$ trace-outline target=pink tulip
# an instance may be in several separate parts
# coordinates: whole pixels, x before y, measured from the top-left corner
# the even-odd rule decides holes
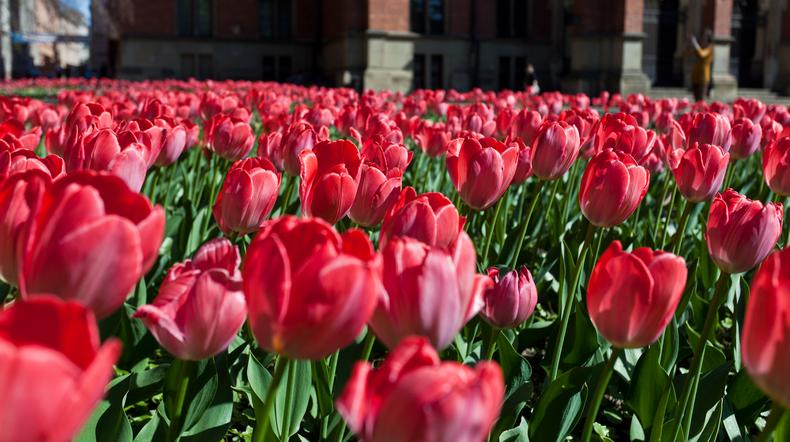
[[[255,135],[249,124],[245,121],[226,116],[222,114],[217,114],[208,121],[205,126],[206,134],[210,149],[219,156],[231,161],[235,161],[245,158],[252,149],[255,141]]]
[[[451,144],[457,144],[459,149],[448,149],[446,160],[447,170],[456,189],[464,201],[473,209],[484,210],[496,203],[509,187],[515,173],[519,153],[515,146],[508,146],[492,138],[485,138],[478,140],[473,138],[455,139]]]
[[[382,225],[380,240],[381,248],[385,245],[390,238],[397,236],[405,236],[414,238],[429,245],[444,248],[451,247],[456,241],[465,224],[465,218],[460,216],[457,210],[450,200],[440,193],[432,192],[418,195],[413,187],[405,187],[401,193],[398,199],[385,216]]]
[[[770,189],[777,194],[782,196],[786,196],[790,195],[790,137],[784,137],[768,145],[763,153],[762,164],[764,179]]]
[[[679,191],[689,202],[699,202],[711,199],[720,189],[724,180],[730,156],[718,146],[707,144],[701,145],[697,144],[685,151],[678,161],[676,166],[672,170]]]
[[[563,121],[545,122],[538,131],[532,145],[531,160],[534,175],[543,180],[551,180],[559,178],[568,171],[578,156],[580,148],[580,141],[578,131],[575,127]]]
[[[587,165],[581,180],[579,195],[579,205],[584,216],[594,225],[600,227],[612,227],[620,224],[624,221],[634,212],[645,196],[649,187],[650,175],[646,168],[639,166],[629,154],[621,153],[607,149],[594,156]]]
[[[47,174],[39,170],[32,170],[16,174],[0,183],[0,211],[3,215],[0,219],[0,278],[11,285],[18,285],[18,279],[20,252],[26,238],[26,230],[41,204],[44,194],[51,185],[52,180]]]
[[[706,144],[713,144],[721,147],[723,151],[729,152],[732,140],[730,123],[727,117],[721,114],[710,112],[696,114],[693,119],[691,125],[687,133],[688,139],[688,145],[692,146],[696,143],[701,145]]]
[[[760,125],[754,123],[745,117],[734,122],[731,129],[732,139],[730,154],[734,160],[743,159],[750,156],[760,149],[762,134],[762,129]]]
[[[301,168],[299,193],[302,206],[302,212],[307,216],[313,216],[321,218],[332,224],[342,219],[351,208],[355,199],[360,178],[362,160],[358,150],[354,144],[346,140],[340,140],[332,142],[320,142],[311,150],[302,152],[300,159]]]
[[[484,300],[484,306],[480,313],[483,318],[490,324],[499,328],[515,328],[525,322],[534,311],[538,298],[536,286],[531,274],[527,267],[523,266],[519,269],[511,271],[502,276],[497,268],[488,269],[488,275],[494,282],[493,286],[486,290],[483,296]]]
[[[223,233],[228,234],[244,235],[257,231],[264,222],[272,210],[278,196],[280,187],[280,175],[268,159],[258,158],[248,158],[235,162],[231,167],[220,190],[213,208],[213,216]]]

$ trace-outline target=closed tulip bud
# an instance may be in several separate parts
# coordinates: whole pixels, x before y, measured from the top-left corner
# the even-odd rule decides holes
[[[26,238],[25,230],[38,209],[45,193],[51,184],[51,178],[45,173],[39,170],[32,170],[16,174],[0,183],[0,246],[0,279],[12,285],[18,285],[19,260],[20,256],[19,251]]]
[[[762,129],[760,125],[754,123],[749,119],[745,118],[741,118],[734,123],[731,130],[732,138],[730,153],[733,159],[743,159],[748,157],[755,153],[761,147]]]
[[[616,152],[607,149],[594,156],[588,164],[585,170],[581,181],[579,193],[579,205],[584,216],[594,225],[600,227],[612,227],[620,224],[624,221],[634,212],[645,196],[649,187],[650,175],[647,169],[637,164],[635,160],[628,154]]]
[[[769,188],[775,193],[782,196],[786,196],[790,195],[790,137],[784,137],[768,145],[763,153],[762,164],[764,178]]]
[[[441,248],[448,248],[454,244],[463,228],[466,219],[460,216],[457,210],[450,200],[440,193],[431,192],[418,195],[413,187],[406,187],[400,194],[399,198],[386,214],[382,224],[380,239],[380,247],[384,246],[390,238],[397,236],[405,236],[417,239],[429,245]]]
[[[504,395],[504,381],[502,371],[495,362],[479,362],[474,369],[455,362],[441,362],[436,352],[424,338],[409,337],[390,353],[381,366],[374,370],[368,362],[358,362],[335,406],[361,442],[404,442],[483,441],[487,437],[498,417]]]
[[[447,170],[456,189],[463,200],[473,209],[482,210],[489,208],[502,196],[509,186],[515,173],[518,156],[518,149],[514,146],[508,146],[492,138],[483,138],[479,140],[472,138],[454,140],[460,146],[457,152],[448,150],[446,161]]]
[[[531,152],[531,147],[524,142],[521,138],[511,139],[506,140],[506,145],[518,148],[518,155],[515,172],[510,185],[517,185],[523,183],[532,175]]]
[[[724,180],[729,160],[729,154],[717,145],[703,144],[705,145],[695,145],[684,152],[672,170],[679,191],[689,202],[699,202],[711,199],[720,189]]]
[[[40,208],[31,221],[30,233],[22,254],[20,287],[23,298],[39,293],[49,293],[67,300],[75,300],[90,308],[100,318],[106,317],[122,305],[127,296],[140,279],[151,267],[156,259],[163,236],[165,224],[164,211],[160,206],[154,206],[144,197],[132,191],[117,177],[88,171],[73,173],[56,181],[44,195]]]
[[[262,132],[259,138],[257,154],[258,157],[268,159],[278,170],[282,171],[284,167],[284,161],[282,147],[282,140],[283,136],[282,132],[277,131],[266,134]]]
[[[511,125],[510,132],[510,136],[513,137],[521,138],[527,146],[531,146],[534,139],[543,122],[543,116],[538,112],[534,110],[523,109],[514,116]]]
[[[380,223],[391,206],[395,204],[400,193],[402,182],[402,173],[400,169],[392,169],[386,172],[373,163],[365,162],[361,167],[361,176],[355,200],[349,212],[349,217],[358,224],[365,227],[372,227]]]
[[[199,360],[211,357],[226,349],[243,324],[247,313],[239,268],[240,258],[238,249],[226,239],[215,239],[203,245],[196,253],[194,259],[174,265],[167,274],[153,303],[141,306],[133,316],[141,319],[157,340],[166,350],[179,359],[186,360]]]
[[[302,206],[302,212],[307,216],[312,216],[321,218],[332,224],[342,219],[351,208],[355,199],[361,171],[361,160],[359,151],[354,144],[346,140],[339,140],[331,142],[320,142],[311,150],[303,152],[300,156],[301,165],[299,194]]]
[[[719,146],[726,152],[729,152],[732,140],[731,131],[731,126],[728,118],[724,115],[712,112],[695,114],[688,132],[688,145],[692,146],[696,143],[701,145],[706,144],[711,144]]]
[[[278,196],[280,187],[280,175],[269,160],[262,158],[248,158],[234,162],[228,173],[217,197],[213,210],[214,217],[221,230],[227,235],[243,235],[257,231],[264,222],[272,210]]]
[[[221,114],[217,114],[206,123],[206,128],[210,149],[215,153],[221,157],[231,161],[236,161],[244,158],[249,154],[253,147],[255,140],[255,135],[250,125],[245,121],[226,116]]]
[[[710,256],[720,269],[728,273],[739,273],[747,271],[759,264],[771,251],[778,240],[782,230],[783,209],[781,204],[753,201],[731,189],[715,196],[711,206],[705,235]]]
[[[369,324],[381,341],[390,348],[394,348],[403,338],[412,335],[426,336],[436,348],[442,349],[451,343],[454,337],[467,321],[482,308],[482,292],[493,283],[490,278],[475,273],[476,258],[473,244],[466,233],[462,232],[453,248],[449,250],[433,247],[414,239],[405,237],[392,238],[382,250],[383,262],[383,283],[386,295],[379,304]]]
[[[367,235],[354,228],[340,235],[327,223],[318,219],[302,219],[286,216],[265,224],[249,247],[242,270],[250,325],[253,334],[262,348],[296,359],[320,359],[350,344],[359,334],[370,318],[381,294],[380,271],[380,259],[374,252]]]
[[[580,148],[580,140],[577,128],[564,121],[545,122],[536,135],[532,145],[531,160],[534,175],[543,180],[551,180],[559,178],[568,171],[578,156]]]
[[[165,128],[166,131],[163,136],[162,147],[155,164],[165,167],[175,163],[187,147],[187,131],[184,126],[178,124],[171,127],[169,126]]]
[[[787,344],[790,339],[790,278],[790,247],[769,256],[757,271],[751,284],[741,341],[741,350],[743,363],[754,382],[770,397],[784,408],[790,408],[790,380],[788,374],[790,367],[790,355]]]
[[[16,301],[0,312],[0,366],[4,369],[0,380],[0,398],[4,405],[0,412],[1,442],[30,441],[66,442],[72,440],[88,419],[104,394],[106,386],[113,374],[113,366],[120,354],[122,344],[113,337],[100,346],[96,323],[92,313],[79,304],[62,301],[50,296],[40,296],[33,299]]]
[[[683,258],[663,251],[654,251],[648,248],[639,248],[630,253],[623,251],[620,241],[614,241],[599,259],[592,272],[588,283],[586,299],[590,318],[598,331],[604,338],[618,348],[637,348],[647,346],[658,339],[673,316],[684,290],[687,278],[687,268]]]
[[[500,277],[499,269],[493,268],[488,269],[488,275],[493,281],[494,285],[483,294],[484,306],[480,313],[489,324],[499,328],[514,328],[519,326],[531,316],[537,304],[537,290],[530,271],[524,266],[517,270],[513,270]]]

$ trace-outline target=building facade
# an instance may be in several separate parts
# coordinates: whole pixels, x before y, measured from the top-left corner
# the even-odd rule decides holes
[[[655,86],[687,86],[691,62],[688,52],[688,35],[713,30],[715,48],[714,81],[717,98],[732,98],[739,85],[788,92],[790,73],[790,9],[786,0],[159,0],[128,0],[131,5],[126,22],[108,24],[101,14],[93,12],[92,68],[127,78],[154,78],[173,77],[261,79],[408,91],[419,87],[465,90],[474,87],[488,89],[523,88],[526,64],[533,64],[542,88],[595,93],[603,89],[642,93]],[[112,0],[93,0],[94,8]]]

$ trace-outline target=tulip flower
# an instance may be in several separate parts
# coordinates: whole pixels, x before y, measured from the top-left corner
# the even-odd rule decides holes
[[[492,206],[505,193],[512,181],[516,168],[519,153],[516,146],[508,146],[492,138],[484,138],[479,140],[472,138],[456,139],[450,144],[458,144],[458,151],[449,148],[446,159],[447,170],[456,189],[463,200],[473,209],[484,210]]]
[[[634,212],[646,194],[649,186],[650,174],[644,167],[638,165],[634,159],[628,154],[616,152],[607,149],[594,156],[588,164],[582,177],[579,194],[579,205],[584,216],[594,225],[600,227],[612,227],[620,224]]]
[[[580,148],[580,141],[578,131],[575,126],[563,121],[545,122],[541,127],[536,135],[532,145],[531,160],[534,175],[543,180],[553,180],[559,178],[568,171],[578,156]]]
[[[663,251],[656,251],[646,248],[639,248],[630,253],[624,251],[619,241],[614,241],[598,260],[591,274],[588,285],[586,298],[590,318],[600,334],[618,348],[637,348],[647,346],[657,340],[672,317],[683,293],[687,277],[687,268],[683,258]]]
[[[637,163],[642,164],[644,159],[651,153],[655,145],[656,137],[654,132],[641,127],[633,116],[623,113],[608,114],[599,120],[591,131],[590,137],[586,143],[592,151],[586,155],[592,155],[608,148],[618,152],[626,153],[632,156]]]
[[[431,157],[437,157],[443,155],[446,151],[446,146],[450,141],[451,138],[449,130],[441,123],[432,124],[423,123],[415,135],[415,140],[425,154]]]
[[[378,369],[374,370],[368,362],[357,363],[346,386],[335,404],[350,428],[362,442],[451,441],[484,441],[498,417],[504,395],[504,382],[502,372],[496,363],[480,361],[474,369],[455,362],[441,362],[436,352],[424,338],[409,337],[393,350]]]
[[[76,138],[76,142],[68,145],[64,154],[66,168],[69,173],[79,170],[87,169],[98,171],[106,171],[121,178],[134,192],[139,192],[143,185],[148,167],[144,152],[144,146],[132,139],[124,140],[122,145],[117,134],[110,129],[103,129],[85,137],[80,136]]]
[[[519,326],[531,316],[537,304],[537,290],[531,272],[523,265],[520,269],[511,271],[500,277],[499,269],[495,268],[488,269],[488,276],[492,279],[494,284],[483,294],[484,306],[480,313],[483,318],[490,324],[499,328],[514,328]]]
[[[747,158],[756,152],[761,147],[762,129],[760,125],[753,123],[749,118],[742,118],[735,121],[731,129],[732,139],[730,153],[733,159],[737,160]]]
[[[711,199],[720,189],[724,180],[730,156],[719,146],[708,144],[701,145],[697,144],[685,151],[678,161],[676,166],[671,169],[679,191],[689,202],[699,202]]]
[[[514,174],[511,185],[517,185],[523,183],[532,175],[531,152],[531,147],[525,143],[522,139],[518,138],[512,140],[510,139],[506,140],[505,144],[518,148],[518,157]]]
[[[367,235],[354,228],[340,235],[327,223],[318,219],[302,219],[286,216],[266,222],[248,249],[242,271],[250,324],[254,336],[262,348],[296,359],[321,359],[351,343],[359,334],[370,318],[381,294],[380,271],[380,259],[374,252]]]
[[[270,161],[263,158],[248,158],[235,162],[231,167],[220,190],[213,208],[213,215],[222,232],[228,235],[244,235],[257,231],[271,212],[279,193],[281,176]]]
[[[721,114],[710,112],[696,114],[687,133],[688,139],[688,145],[692,146],[696,143],[701,145],[706,144],[713,144],[721,147],[723,151],[729,152],[732,140],[730,123],[727,117]]]
[[[346,140],[318,143],[313,150],[301,152],[300,159],[301,164],[299,193],[302,206],[302,212],[307,216],[313,216],[321,218],[332,224],[342,219],[351,208],[356,196],[361,170],[361,158],[359,152],[354,144]]]
[[[534,110],[523,109],[516,114],[511,122],[510,136],[513,137],[521,138],[527,146],[531,146],[534,139],[543,122],[543,118],[541,114]]]
[[[206,138],[209,142],[209,148],[215,153],[221,157],[231,161],[236,161],[244,158],[249,154],[253,147],[255,140],[255,135],[250,125],[245,121],[226,116],[222,114],[217,114],[210,119],[206,124]]]
[[[381,169],[387,171],[398,168],[401,172],[405,172],[412,160],[413,154],[404,144],[370,142],[365,144],[362,150],[362,155],[365,159],[365,161],[375,163]]]
[[[305,121],[300,121],[289,127],[282,137],[280,144],[280,153],[278,159],[282,157],[282,162],[285,172],[289,175],[294,176],[298,176],[300,172],[300,156],[302,152],[312,150],[319,140],[319,136],[310,124]],[[273,163],[278,164],[275,159],[271,158]]]
[[[22,252],[20,287],[23,298],[33,296],[37,293],[49,293],[67,300],[75,300],[90,308],[100,318],[106,317],[121,306],[129,293],[139,280],[151,267],[156,259],[165,227],[164,210],[159,206],[153,207],[146,198],[132,191],[116,176],[88,171],[73,173],[56,181],[44,195],[40,208],[31,221],[30,233]]]
[[[399,198],[386,215],[383,221],[380,238],[380,244],[382,249],[390,238],[397,236],[405,236],[417,239],[429,245],[444,248],[452,247],[463,228],[466,219],[460,216],[456,208],[448,198],[438,192],[431,192],[418,195],[413,187],[406,187],[401,193]]]
[[[113,374],[113,365],[120,355],[121,343],[115,338],[108,339],[103,345],[99,346],[99,335],[95,320],[90,311],[75,302],[65,302],[50,296],[38,296],[32,299],[17,301],[0,312],[0,365],[3,369],[0,378],[0,398],[4,405],[0,414],[0,441],[37,441],[64,442],[72,440],[88,419],[104,394],[106,386]]]
[[[162,146],[156,161],[157,165],[165,167],[175,163],[187,147],[187,131],[184,126],[177,124],[172,126],[166,125],[163,137]]]
[[[0,279],[12,285],[18,285],[19,259],[19,251],[26,238],[25,230],[40,206],[44,194],[51,184],[51,179],[46,173],[39,170],[30,170],[25,172],[15,174],[0,183],[0,226]]]
[[[730,188],[716,196],[711,205],[705,236],[710,256],[720,269],[728,273],[741,273],[749,270],[761,262],[771,251],[778,240],[782,229],[783,207],[778,203],[764,203],[750,200]]]
[[[790,369],[790,355],[787,344],[790,339],[790,268],[790,248],[774,253],[765,260],[753,278],[747,305],[741,340],[741,351],[743,363],[755,384],[775,401],[785,408],[790,408],[790,383],[788,379],[788,373]]]
[[[768,145],[763,153],[762,164],[764,178],[769,188],[775,193],[782,196],[790,196],[790,137],[784,137]]]
[[[49,155],[43,158],[38,157],[34,151],[28,149],[6,150],[0,147],[0,181],[11,175],[29,170],[36,169],[45,173],[54,179],[57,178],[65,173],[65,165],[63,159],[56,155]]]
[[[396,202],[400,193],[402,182],[402,173],[400,169],[392,169],[386,172],[373,163],[366,161],[361,167],[361,176],[356,196],[348,216],[356,223],[366,227],[371,227],[379,224],[383,219],[386,213]]]
[[[369,324],[376,335],[388,348],[393,348],[404,338],[410,335],[426,336],[437,349],[445,348],[467,321],[473,317],[482,307],[482,292],[493,283],[490,278],[475,273],[476,258],[474,246],[466,233],[462,232],[454,246],[449,250],[438,248],[408,237],[391,238],[382,250],[383,262],[383,283],[386,295],[379,304]]]
[[[183,360],[201,360],[215,355],[227,348],[243,324],[247,313],[239,268],[240,258],[238,249],[226,239],[215,239],[203,245],[196,253],[194,259],[174,265],[167,274],[153,303],[141,306],[133,317],[140,318],[161,345],[174,356]]]

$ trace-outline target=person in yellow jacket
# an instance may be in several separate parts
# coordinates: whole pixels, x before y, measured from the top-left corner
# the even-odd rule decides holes
[[[691,54],[695,57],[694,64],[691,75],[691,82],[695,101],[706,100],[711,80],[711,69],[713,61],[714,53],[712,41],[712,32],[708,28],[703,35],[701,43],[697,41],[696,37],[690,35]]]

